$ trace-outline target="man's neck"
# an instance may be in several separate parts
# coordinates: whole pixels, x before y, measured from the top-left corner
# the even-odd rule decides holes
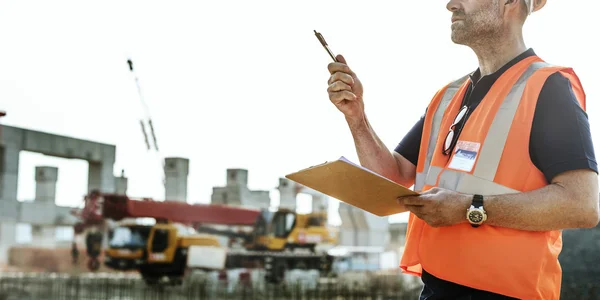
[[[513,59],[527,50],[521,34],[508,36],[503,38],[499,38],[494,41],[487,41],[478,45],[471,47],[477,56],[478,58],[481,77],[489,75],[497,71]]]

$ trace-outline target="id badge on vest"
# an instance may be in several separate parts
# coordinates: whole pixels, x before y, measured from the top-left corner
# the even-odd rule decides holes
[[[454,169],[460,171],[471,172],[475,164],[480,147],[480,143],[461,141],[459,140],[456,145],[455,149],[454,154],[448,166],[448,168]]]

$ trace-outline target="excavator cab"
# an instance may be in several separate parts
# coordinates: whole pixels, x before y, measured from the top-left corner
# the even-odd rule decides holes
[[[168,223],[164,224],[157,224],[153,227],[147,244],[148,258],[148,263],[160,263],[171,262],[173,261],[178,244],[178,228],[172,224]]]
[[[193,247],[220,247],[219,240],[214,236],[198,233],[192,228],[183,224],[166,221],[157,224],[152,227],[149,234],[146,248],[148,255],[145,263],[140,266],[140,272],[145,281],[150,284],[154,283],[163,276],[166,276],[177,282],[183,277],[189,262],[189,255],[193,255],[194,261],[210,259],[214,260],[218,257],[199,257],[190,250]]]
[[[105,266],[119,270],[130,270],[138,268],[144,261],[147,256],[147,243],[152,227],[149,225],[130,224],[128,225],[122,225],[108,231],[108,248],[105,252]]]
[[[327,216],[321,213],[299,214],[294,211],[285,209],[281,209],[274,212],[264,211],[258,221],[254,235],[255,248],[264,250],[279,251],[290,249],[303,248],[308,249],[314,252],[315,246],[320,243],[329,243],[334,242],[327,227]]]

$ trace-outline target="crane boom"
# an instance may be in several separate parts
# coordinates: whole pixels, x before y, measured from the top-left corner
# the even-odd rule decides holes
[[[237,207],[219,205],[203,204],[192,204],[176,201],[167,201],[135,200],[123,195],[107,194],[103,194],[103,207],[102,214],[104,218],[112,219],[117,221],[126,218],[153,218],[182,223],[231,225],[232,226],[249,226],[255,223],[260,214],[260,210]]]

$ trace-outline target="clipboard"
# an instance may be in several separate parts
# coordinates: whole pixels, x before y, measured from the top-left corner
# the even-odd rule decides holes
[[[378,216],[384,217],[408,211],[405,207],[398,203],[397,198],[403,196],[418,195],[418,193],[350,161],[342,156],[340,159],[304,169],[297,172],[286,175],[285,177],[293,181],[353,206]]]

